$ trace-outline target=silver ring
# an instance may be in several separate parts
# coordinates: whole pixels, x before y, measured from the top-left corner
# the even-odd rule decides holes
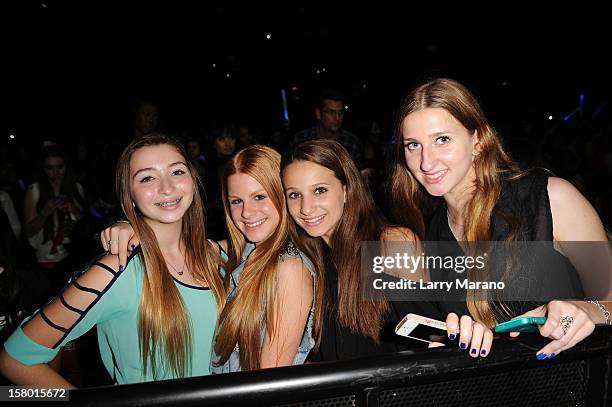
[[[560,321],[560,324],[564,335],[568,332],[571,327],[572,324],[574,320],[575,319],[571,316],[563,316]]]
[[[109,239],[107,242],[107,243],[110,247],[111,244],[118,244],[119,242],[119,240],[117,240]]]

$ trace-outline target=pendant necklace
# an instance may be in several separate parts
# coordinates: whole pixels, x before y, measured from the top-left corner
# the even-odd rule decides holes
[[[169,264],[171,268],[175,270],[176,273],[180,276],[182,276],[184,273],[183,269],[184,270],[186,262],[182,264],[184,265],[183,266],[179,272],[174,266],[167,262],[168,266]]]

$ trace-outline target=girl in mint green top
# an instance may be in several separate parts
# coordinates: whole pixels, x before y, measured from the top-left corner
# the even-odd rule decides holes
[[[66,342],[79,337],[96,324],[101,355],[106,368],[113,379],[120,384],[209,374],[212,340],[217,322],[218,306],[226,301],[220,270],[222,260],[214,245],[205,239],[202,203],[199,198],[197,174],[180,144],[166,135],[152,134],[134,141],[125,150],[118,164],[117,179],[117,192],[126,216],[140,238],[141,248],[133,252],[124,268],[115,255],[106,255],[72,278],[61,293],[24,322],[6,342],[0,357],[0,372],[15,384],[60,387],[73,387],[47,365]],[[107,246],[116,244],[116,240],[108,240]]]
[[[83,314],[82,318],[69,329],[57,345],[49,348],[35,342],[26,336],[20,327],[6,342],[5,349],[13,358],[26,365],[45,363],[52,360],[61,347],[84,334],[93,326],[97,325],[98,341],[103,362],[111,377],[119,384],[154,380],[150,371],[144,376],[143,364],[140,358],[138,336],[138,309],[143,287],[144,271],[140,249],[129,258],[126,268],[121,272],[108,270],[111,280],[107,287]],[[191,376],[208,375],[210,370],[211,345],[216,323],[217,308],[214,297],[209,288],[188,285],[175,280],[175,284],[178,289],[185,304],[191,320],[199,323],[191,325],[194,345]],[[66,301],[63,293],[54,300]],[[159,379],[173,377],[166,372]],[[95,263],[102,268],[107,267],[102,263]],[[44,312],[45,307],[37,313]],[[76,282],[73,277],[72,286]],[[158,364],[164,363],[159,359]],[[210,317],[201,318],[205,315]]]

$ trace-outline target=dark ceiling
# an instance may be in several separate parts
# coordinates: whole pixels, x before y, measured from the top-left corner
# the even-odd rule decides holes
[[[424,7],[333,2],[325,5],[307,2],[295,5],[244,5],[234,2],[189,6],[168,2],[127,2],[6,1],[0,7],[2,28],[3,68],[1,76],[3,107],[2,124],[5,129],[27,133],[52,132],[104,134],[122,125],[130,105],[138,98],[152,98],[160,104],[166,126],[178,129],[197,126],[204,122],[222,117],[237,121],[247,120],[268,129],[282,122],[281,89],[288,91],[290,112],[295,124],[309,124],[313,95],[323,86],[336,86],[349,95],[349,102],[360,117],[370,117],[389,123],[400,97],[419,80],[436,75],[450,76],[465,82],[480,97],[493,120],[542,119],[552,114],[558,117],[575,109],[580,94],[585,94],[585,105],[593,110],[609,100],[610,78],[609,46],[604,12],[598,8],[555,5],[537,12],[530,6],[512,3],[512,9],[491,9],[484,5],[473,11],[437,3]]]

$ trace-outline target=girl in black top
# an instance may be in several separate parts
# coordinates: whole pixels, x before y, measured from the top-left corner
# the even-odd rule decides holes
[[[361,277],[361,241],[402,241],[415,243],[418,239],[410,229],[391,226],[377,212],[372,198],[360,174],[345,149],[335,141],[321,139],[304,142],[294,147],[282,162],[282,174],[289,211],[295,221],[309,236],[302,235],[296,238],[312,260],[318,263],[318,270],[325,270],[317,278],[316,291],[315,331],[319,346],[311,352],[310,361],[330,361],[402,350],[411,345],[394,334],[393,328],[405,314],[411,312],[434,318],[441,319],[434,303],[392,302],[381,298],[363,297],[368,280]]]
[[[582,283],[592,297],[602,300],[612,300],[610,281],[610,249],[602,223],[592,206],[571,184],[563,179],[521,171],[505,152],[494,130],[488,123],[475,97],[462,85],[450,79],[435,79],[418,87],[407,96],[399,110],[396,161],[392,182],[393,202],[396,207],[395,214],[404,224],[410,225],[420,236],[424,235],[424,214],[432,197],[443,197],[443,201],[435,210],[426,236],[428,240],[469,242],[488,241],[548,241],[554,243],[553,267],[538,271],[542,274],[552,273],[575,283],[572,290],[552,291],[553,300],[531,309],[523,305],[499,303],[481,290],[468,290],[466,303],[454,309],[461,314],[469,312],[476,321],[473,331],[478,333],[471,342],[471,354],[490,348],[492,337],[490,329],[501,320],[521,314],[548,317],[547,322],[540,327],[540,334],[553,340],[537,352],[538,359],[551,357],[572,346],[590,334],[596,324],[610,323],[607,301],[585,301],[576,271],[570,263],[584,265],[585,259],[577,256],[573,246],[561,242],[576,241],[600,241],[606,243],[592,246],[599,250],[601,262],[589,260],[589,264],[578,271],[599,267],[599,274],[580,275]],[[472,332],[472,318],[465,316],[461,320],[461,343],[467,344],[469,337],[464,330]],[[459,330],[458,319],[455,315],[446,323]],[[561,301],[568,298],[580,301]]]

